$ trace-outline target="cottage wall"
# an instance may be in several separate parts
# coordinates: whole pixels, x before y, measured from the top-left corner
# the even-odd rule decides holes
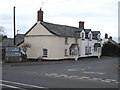
[[[31,48],[28,49],[27,54],[28,58],[33,58],[37,59],[37,57],[42,56],[43,56],[43,49],[47,49],[48,51],[48,57],[42,57],[45,59],[60,59],[67,58],[71,58],[71,56],[69,56],[69,49],[71,45],[71,44],[75,42],[75,39],[73,38],[68,38],[68,43],[69,44],[65,45],[65,37],[61,37],[54,35],[47,30],[42,25],[38,24],[26,35],[25,40],[24,44],[25,43],[27,43],[31,44]],[[67,49],[67,52],[68,56],[65,56],[64,53],[65,53],[65,49]]]

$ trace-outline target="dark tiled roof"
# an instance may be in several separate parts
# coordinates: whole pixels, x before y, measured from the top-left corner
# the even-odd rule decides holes
[[[70,37],[75,37],[75,33],[76,31],[80,31],[83,29],[81,28],[74,27],[63,25],[54,24],[46,22],[41,22],[42,25],[52,33],[59,36]]]
[[[85,33],[85,38],[88,38],[88,33],[92,30],[90,29],[84,29]]]
[[[99,34],[101,32],[99,31],[92,31],[93,34]]]
[[[7,38],[3,40],[2,45],[2,46],[6,47],[10,47],[13,46],[14,41],[13,38]]]
[[[92,29],[84,29],[85,33],[88,34],[91,30]]]
[[[74,49],[75,47],[79,47],[79,44],[73,44],[70,46],[70,50],[71,48]]]
[[[97,35],[101,32],[99,31],[92,31],[93,37],[93,39],[97,39]]]
[[[110,39],[108,41],[114,44],[119,44],[115,41]]]
[[[5,38],[2,42],[2,46],[7,47],[15,46],[14,45],[14,39],[12,38]],[[24,41],[24,34],[17,34],[15,38],[16,38],[16,45],[18,45],[20,43]]]
[[[96,43],[95,42],[94,47],[101,47],[100,43]]]
[[[17,34],[16,37],[16,45],[17,45],[22,42],[24,41],[24,34]]]
[[[53,34],[58,35],[56,36],[69,37],[80,37],[79,33],[83,30],[82,28],[75,27],[64,25],[55,24],[46,22],[40,22],[40,24],[42,24],[47,30]],[[93,39],[97,39],[97,34],[101,32],[99,31],[92,31],[93,35]],[[88,38],[88,33],[92,30],[90,29],[84,29],[85,33],[86,34],[86,38]],[[28,32],[24,35],[27,35],[37,24],[36,22],[30,30],[28,30]]]

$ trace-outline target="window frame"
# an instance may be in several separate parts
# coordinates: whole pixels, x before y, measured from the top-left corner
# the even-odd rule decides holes
[[[97,36],[97,39],[100,40],[100,35],[101,37],[100,32]]]
[[[95,45],[94,50],[94,52],[97,52],[97,47]]]
[[[68,45],[68,38],[65,38],[65,45]]]
[[[88,55],[88,48],[89,47],[85,46],[85,55]]]
[[[64,56],[68,56],[68,55],[67,51],[69,50],[65,49],[64,52]]]
[[[91,42],[92,40],[92,33],[90,32],[89,31],[88,38]]]
[[[89,47],[89,54],[93,53],[92,52],[92,47]]]
[[[81,36],[82,40],[86,39],[85,38],[85,33],[83,32],[82,31]]]
[[[47,49],[43,49],[43,56],[41,57],[48,57],[48,50]]]

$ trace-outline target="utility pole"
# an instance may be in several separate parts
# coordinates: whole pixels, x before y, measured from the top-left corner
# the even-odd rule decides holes
[[[15,7],[14,5],[13,12],[13,21],[14,25],[13,23],[14,29],[14,45],[15,47],[16,43],[15,37],[16,33],[15,20]]]

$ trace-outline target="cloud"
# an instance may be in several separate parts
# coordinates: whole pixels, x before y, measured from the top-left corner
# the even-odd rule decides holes
[[[13,6],[16,6],[16,28],[20,30],[20,32],[25,33],[29,28],[33,26],[33,25],[37,20],[37,11],[40,9],[41,5],[44,12],[44,20],[53,23],[63,24],[71,26],[75,26],[78,27],[78,23],[80,20],[85,21],[85,26],[86,28],[90,28],[93,30],[100,30],[103,36],[106,31],[107,33],[111,35],[117,36],[118,32],[117,22],[118,16],[117,18],[118,12],[117,8],[118,4],[118,1],[120,0],[1,0],[0,3],[0,7],[5,9],[1,9],[0,16],[0,24],[6,28],[7,29],[6,31],[12,30],[13,26],[12,24],[13,20],[12,21],[13,10]],[[9,35],[9,32],[8,34],[11,38],[12,34],[12,31]],[[44,2],[43,5],[42,7],[42,2]],[[97,29],[98,28],[100,29]]]

